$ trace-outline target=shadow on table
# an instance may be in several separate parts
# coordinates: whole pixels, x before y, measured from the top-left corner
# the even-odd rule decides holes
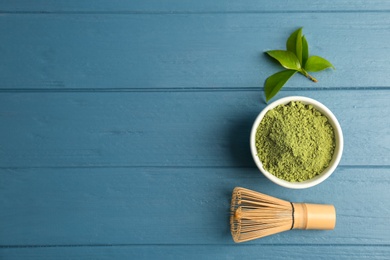
[[[233,125],[231,129],[229,129],[229,134],[228,134],[230,142],[230,156],[233,161],[233,165],[236,165],[240,167],[254,167],[256,166],[253,161],[250,149],[249,141],[251,128],[254,120],[253,116],[246,118],[242,118],[237,121],[237,124]]]
[[[252,127],[254,121],[259,112],[265,107],[265,103],[256,113],[249,113],[245,116],[240,116],[232,127],[228,131],[228,136],[230,143],[230,150],[229,152],[230,158],[233,162],[232,164],[238,167],[251,167],[255,168],[256,164],[254,163],[250,149],[250,134]]]

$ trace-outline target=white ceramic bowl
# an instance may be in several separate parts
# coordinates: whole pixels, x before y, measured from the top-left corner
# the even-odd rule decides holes
[[[332,174],[338,165],[342,155],[344,141],[342,131],[338,121],[334,115],[326,106],[315,100],[310,98],[298,96],[291,96],[289,97],[282,98],[273,102],[263,109],[256,119],[251,130],[250,141],[250,147],[253,159],[261,172],[271,181],[281,186],[294,189],[302,189],[314,186],[322,182]],[[281,104],[287,104],[292,101],[300,101],[304,104],[310,104],[325,116],[327,117],[334,130],[335,136],[335,143],[336,145],[332,160],[327,168],[320,174],[311,179],[301,182],[290,182],[278,178],[263,168],[262,163],[257,155],[256,140],[255,142],[257,129],[265,114],[270,110]]]

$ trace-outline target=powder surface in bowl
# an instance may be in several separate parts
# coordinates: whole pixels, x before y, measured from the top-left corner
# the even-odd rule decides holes
[[[331,162],[335,147],[335,136],[333,128],[326,117],[311,105],[306,105],[301,102],[297,101],[284,105],[280,105],[267,112],[257,128],[256,137],[256,145],[259,158],[263,165],[264,169],[279,178],[291,182],[301,182],[312,178],[321,173]]]

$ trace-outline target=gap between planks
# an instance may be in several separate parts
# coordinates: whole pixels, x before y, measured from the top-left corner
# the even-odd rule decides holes
[[[225,246],[232,246],[229,244],[173,244],[167,243],[169,244],[75,244],[53,245],[0,245],[0,249],[13,248],[61,248],[84,247],[157,247],[155,246],[162,247],[173,247],[171,246],[180,247],[191,247],[206,246],[210,247]],[[297,246],[302,247],[332,247],[336,246],[345,247],[390,247],[390,244],[376,244],[372,245],[368,244],[294,244],[241,244],[240,247],[257,247],[261,246],[284,247],[289,247],[289,246],[293,247]]]
[[[148,88],[51,88],[53,89],[47,88],[0,88],[0,93],[33,93],[37,92],[42,93],[53,93],[84,92],[89,93],[112,92],[238,92],[242,91],[249,92],[258,92],[259,90],[263,91],[263,87],[245,87],[237,88],[215,87],[208,87],[176,88],[153,88]],[[380,90],[390,90],[390,86],[381,86],[371,87],[335,87],[331,88],[323,87],[291,88],[286,88],[280,91],[362,91],[373,90],[371,91]]]
[[[373,10],[267,10],[253,10],[231,11],[129,11],[64,11],[14,11],[0,10],[0,14],[7,14],[22,15],[26,14],[49,15],[115,15],[213,15],[236,14],[243,14],[241,15],[250,14],[280,14],[303,13],[366,13],[385,13],[390,12],[390,9],[375,9]]]
[[[164,165],[158,166],[136,165],[129,166],[125,165],[115,165],[111,166],[103,165],[102,166],[96,165],[90,166],[37,166],[27,167],[29,166],[23,167],[1,167],[0,165],[0,170],[7,170],[30,169],[138,169],[136,168],[145,169],[258,169],[254,166],[168,166]],[[390,169],[390,165],[339,165],[338,168],[343,169]]]

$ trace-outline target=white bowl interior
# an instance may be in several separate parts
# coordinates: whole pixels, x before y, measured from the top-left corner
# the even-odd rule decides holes
[[[289,188],[298,189],[308,188],[316,185],[322,182],[330,176],[336,168],[341,159],[344,144],[342,131],[340,125],[338,121],[332,112],[325,106],[319,102],[313,99],[305,97],[299,96],[291,96],[289,97],[282,98],[273,102],[263,109],[256,119],[253,125],[251,132],[250,141],[250,145],[252,156],[256,164],[259,169],[268,179],[277,184],[281,186]],[[282,104],[287,104],[292,101],[299,101],[305,104],[310,104],[325,116],[327,117],[334,130],[336,147],[331,161],[329,165],[322,173],[311,179],[301,182],[289,182],[278,178],[263,168],[262,163],[257,155],[257,149],[255,143],[257,129],[261,121],[266,113],[270,110]]]

